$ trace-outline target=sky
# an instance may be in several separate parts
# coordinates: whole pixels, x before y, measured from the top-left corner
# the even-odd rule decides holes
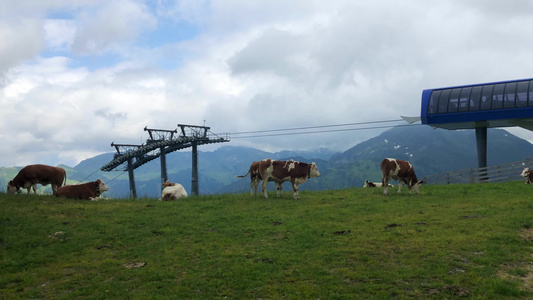
[[[231,142],[217,145],[247,146],[269,151],[326,149],[334,151],[344,151],[386,130],[356,130],[296,135],[244,138],[241,132],[307,127],[398,119],[402,116],[419,116],[422,89],[533,77],[533,1],[458,0],[434,1],[284,0],[189,0],[1,0],[0,5],[0,167],[21,166],[38,163],[74,166],[82,160],[104,153],[115,152],[110,143],[141,144],[149,137],[144,127],[173,130],[180,124],[209,126],[212,133],[231,133]],[[525,129],[509,128],[509,132],[533,142],[533,135]],[[209,151],[215,146],[201,146],[198,150]]]

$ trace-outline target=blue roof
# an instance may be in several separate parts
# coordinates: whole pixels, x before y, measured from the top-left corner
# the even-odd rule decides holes
[[[479,127],[501,127],[518,126],[533,130],[533,79],[514,80],[447,87],[443,88],[427,89],[422,92],[421,119],[422,123],[436,127],[451,129],[463,129]]]

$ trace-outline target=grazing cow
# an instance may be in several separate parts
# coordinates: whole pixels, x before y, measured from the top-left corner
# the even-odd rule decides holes
[[[399,182],[399,186],[398,193],[400,193],[403,183],[407,184],[408,189],[411,194],[411,188],[417,195],[419,192],[420,186],[424,181],[418,181],[413,166],[409,162],[402,160],[386,158],[382,161],[381,165],[382,177],[382,185],[384,188],[384,194],[388,196],[388,186],[391,178]]]
[[[250,174],[251,184],[250,182],[251,192],[251,196],[253,196],[257,195],[257,188],[261,179],[261,177],[259,173],[259,166],[260,162],[258,161],[254,161],[251,165],[248,172],[244,175],[237,175],[234,177],[242,178],[246,177],[249,173]],[[277,181],[273,178],[269,178],[268,182],[269,181],[274,181],[276,186],[276,189],[280,191],[281,194],[283,180],[281,181]]]
[[[527,166],[522,172],[520,176],[526,178],[527,176],[526,184],[529,184],[533,182],[533,174]]]
[[[186,198],[188,196],[186,191],[182,185],[178,183],[171,183],[171,182],[167,180],[166,182],[162,184],[163,187],[161,199],[160,200],[166,201],[178,199],[182,198]]]
[[[268,198],[267,191],[267,185],[268,181],[280,182],[279,187],[283,181],[291,181],[292,187],[293,187],[294,199],[299,199],[299,185],[305,182],[309,178],[321,176],[314,162],[310,164],[299,162],[293,160],[287,161],[280,161],[268,159],[260,161],[259,168],[259,173],[262,180],[262,193],[264,198]],[[277,196],[281,197],[281,188],[277,189]]]
[[[368,188],[378,187],[382,187],[382,183],[371,182],[367,180],[365,180],[365,182],[363,186],[365,188],[370,187]],[[389,184],[388,187],[393,187],[393,185]]]
[[[74,185],[66,185],[62,187],[58,188],[55,194],[58,197],[63,197],[77,199],[83,199],[87,200],[96,201],[99,196],[104,192],[110,190],[100,178],[97,181]]]
[[[254,161],[250,166],[249,171],[244,175],[237,175],[234,177],[243,178],[249,175],[250,173],[250,177],[251,183],[250,182],[251,191],[251,196],[253,196],[257,194],[257,187],[259,183],[260,179],[258,171],[259,169],[259,161]]]
[[[21,169],[14,179],[8,182],[7,188],[7,192],[13,194],[16,192],[21,193],[21,188],[27,189],[29,195],[32,188],[36,195],[37,184],[40,184],[44,186],[51,184],[53,192],[55,193],[59,187],[66,183],[66,171],[62,168],[39,164],[29,165]]]

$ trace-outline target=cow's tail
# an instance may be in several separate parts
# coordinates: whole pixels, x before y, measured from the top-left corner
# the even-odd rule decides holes
[[[250,174],[250,170],[244,175],[235,175],[235,177],[239,178],[243,178],[249,175],[247,174]]]

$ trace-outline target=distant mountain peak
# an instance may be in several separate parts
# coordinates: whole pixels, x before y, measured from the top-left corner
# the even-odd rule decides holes
[[[285,150],[274,153],[243,146],[225,145],[211,152],[199,152],[200,194],[249,192],[250,181],[233,177],[246,173],[251,163],[265,158],[280,159],[293,159],[305,162],[316,161],[322,176],[308,181],[299,188],[303,190],[320,190],[353,187],[361,187],[365,180],[377,181],[381,179],[380,163],[385,158],[395,158],[409,160],[413,165],[419,178],[432,174],[473,167],[477,167],[477,156],[474,130],[460,130],[454,131],[414,125],[392,128],[377,136],[360,143],[342,153],[336,153],[324,148],[308,151]],[[101,172],[100,168],[112,160],[115,153],[106,153],[84,160],[73,168],[63,166],[67,171],[69,181],[88,181],[102,178],[111,189],[106,194],[111,197],[127,197],[129,193],[128,174],[122,172],[123,166],[119,172]],[[533,145],[501,129],[488,129],[488,166],[524,160],[533,156]],[[156,159],[134,170],[137,195],[156,198],[160,197],[161,187],[160,159]],[[191,151],[175,151],[167,155],[167,164],[168,180],[180,183],[190,192],[192,165]],[[0,168],[0,184],[5,187],[16,174],[17,168]],[[283,190],[290,190],[289,182]]]

